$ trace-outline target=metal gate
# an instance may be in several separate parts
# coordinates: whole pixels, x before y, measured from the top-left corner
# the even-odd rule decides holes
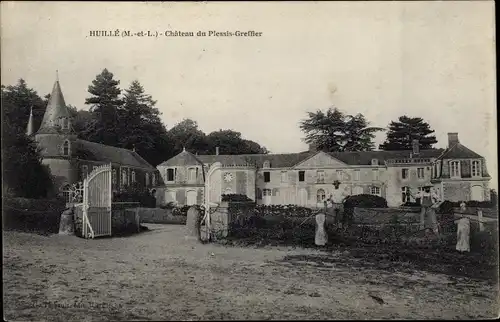
[[[84,181],[83,194],[83,236],[86,238],[92,238],[102,236],[111,236],[111,216],[112,194],[112,171],[111,164],[98,167],[91,172]]]

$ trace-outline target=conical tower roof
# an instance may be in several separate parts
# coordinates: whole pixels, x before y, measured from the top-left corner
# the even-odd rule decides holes
[[[37,133],[58,133],[61,125],[61,118],[67,118],[69,121],[70,114],[65,102],[62,92],[60,87],[59,80],[56,80],[50,97],[47,106],[44,116],[39,129]]]
[[[34,134],[34,123],[33,116],[33,107],[31,107],[30,114],[27,126],[27,130],[26,132],[27,136],[30,136]]]

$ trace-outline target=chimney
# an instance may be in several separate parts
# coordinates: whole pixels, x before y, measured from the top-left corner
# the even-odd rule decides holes
[[[452,133],[448,133],[448,148],[450,148],[454,146],[455,144],[459,143],[458,134],[459,133],[454,132]]]
[[[319,149],[317,149],[317,145],[314,143],[309,143],[309,152],[315,152]]]
[[[419,153],[419,140],[415,139],[413,140],[412,141],[412,155],[417,156]]]
[[[216,155],[219,155],[219,148],[217,145],[216,149],[216,153],[215,151]]]

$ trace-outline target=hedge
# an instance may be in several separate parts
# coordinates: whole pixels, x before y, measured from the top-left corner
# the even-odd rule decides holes
[[[62,213],[66,208],[65,201],[61,199],[38,199],[16,198],[5,198],[3,201],[3,230],[13,230],[38,233],[41,234],[54,234],[59,232],[60,217]]]

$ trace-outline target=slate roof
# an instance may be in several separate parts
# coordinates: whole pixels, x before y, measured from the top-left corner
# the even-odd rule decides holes
[[[93,142],[82,140],[77,140],[77,156],[82,159],[87,160],[101,161],[119,164],[127,166],[155,170],[155,168],[134,151]]]
[[[174,166],[195,165],[203,165],[203,162],[199,160],[197,156],[196,156],[190,152],[185,150],[183,150],[183,151],[175,156],[159,165],[160,166]]]
[[[409,159],[412,152],[411,150],[404,150],[400,151],[373,151],[351,152],[333,152],[327,153],[337,159],[349,165],[371,165],[372,159],[377,159],[380,165],[386,161],[392,159]],[[431,149],[427,150],[421,150],[418,156],[414,157],[423,158],[437,158],[443,153],[444,149]]]
[[[43,118],[39,129],[37,133],[42,134],[59,133],[58,129],[59,119],[64,117],[70,119],[70,114],[67,108],[60,86],[59,81],[55,81],[52,92]]]
[[[229,166],[233,165],[240,166],[251,164],[256,164],[258,167],[262,167],[265,161],[269,161],[272,168],[285,168],[294,166],[316,154],[317,152],[304,151],[299,153],[277,154],[258,154],[236,155],[194,155],[186,150],[176,156],[160,164],[160,166],[179,166],[201,164],[211,164],[219,161],[223,165]],[[336,152],[326,153],[333,157],[349,165],[371,165],[372,159],[378,159],[380,164],[389,159],[404,159],[410,157],[411,151],[368,151],[366,152]],[[444,149],[436,149],[434,150],[421,150],[418,158],[436,158],[443,153]]]
[[[440,159],[474,159],[483,158],[482,156],[471,150],[460,143],[457,143],[450,148],[446,149]]]

